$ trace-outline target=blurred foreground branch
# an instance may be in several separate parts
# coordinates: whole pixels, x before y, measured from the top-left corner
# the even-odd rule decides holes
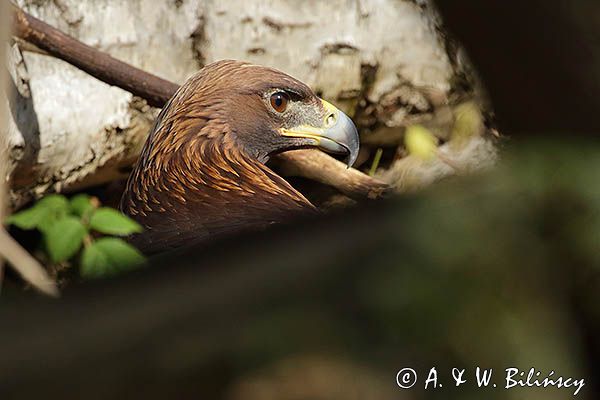
[[[13,5],[13,15],[14,33],[17,37],[30,43],[48,54],[66,61],[98,79],[111,85],[116,86],[144,99],[153,107],[162,107],[178,88],[177,84],[163,79],[118,60],[71,37],[23,11]],[[387,185],[357,170],[347,169],[344,165],[333,158],[316,150],[307,150],[282,154],[275,157],[282,161],[285,170],[292,171],[296,175],[305,177],[334,187],[344,194],[354,198],[376,198],[384,194],[388,189]]]

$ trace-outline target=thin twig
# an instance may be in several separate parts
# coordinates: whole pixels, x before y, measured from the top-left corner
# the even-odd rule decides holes
[[[375,155],[368,175],[372,178],[375,174],[379,165],[383,152],[383,148],[378,148]]]
[[[59,297],[59,292],[57,286],[37,260],[19,245],[8,233],[4,228],[0,228],[0,253],[22,277],[25,281],[29,283],[38,290],[43,293],[53,297]]]

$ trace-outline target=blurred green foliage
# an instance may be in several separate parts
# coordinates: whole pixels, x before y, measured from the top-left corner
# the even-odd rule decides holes
[[[125,236],[142,231],[141,226],[115,209],[99,206],[97,199],[85,194],[80,194],[68,199],[63,195],[53,194],[41,199],[31,207],[9,216],[5,222],[24,230],[38,230],[42,236],[43,247],[48,261],[54,264],[69,263],[78,263],[81,275],[86,278],[93,278],[109,276],[136,267],[145,261],[143,255],[135,248],[120,238],[108,237],[100,237],[101,234],[115,236]]]

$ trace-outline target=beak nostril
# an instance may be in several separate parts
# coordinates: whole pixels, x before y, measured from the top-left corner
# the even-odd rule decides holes
[[[326,123],[327,127],[333,126],[335,124],[336,120],[336,116],[333,112],[332,114],[328,115],[326,119]]]

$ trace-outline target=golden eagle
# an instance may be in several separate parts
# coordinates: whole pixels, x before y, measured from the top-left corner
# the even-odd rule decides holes
[[[357,129],[348,116],[326,101],[319,99],[307,85],[278,70],[239,61],[227,60],[207,65],[183,84],[160,112],[148,137],[140,157],[131,174],[121,201],[121,210],[144,226],[144,231],[130,240],[145,253],[154,253],[204,241],[209,238],[248,229],[262,228],[300,213],[315,213],[315,207],[300,193],[264,164],[271,155],[291,149],[317,147],[329,152],[346,154],[349,166],[356,160],[359,143]]]

